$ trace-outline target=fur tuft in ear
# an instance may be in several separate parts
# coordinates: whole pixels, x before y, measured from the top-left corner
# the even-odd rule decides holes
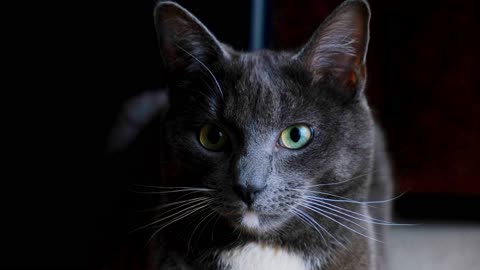
[[[222,45],[198,19],[185,9],[176,3],[175,2],[160,2],[157,6],[154,13],[155,24],[161,50],[168,72],[187,72],[199,69],[203,65],[222,58],[228,58],[229,56],[227,52]]]
[[[366,56],[369,39],[369,32],[370,10],[368,2],[360,0],[347,0],[340,5],[322,24],[316,31],[308,42],[295,57],[302,61],[312,73],[315,81],[327,79],[333,79],[343,88],[356,92],[362,90],[364,86],[366,78]]]

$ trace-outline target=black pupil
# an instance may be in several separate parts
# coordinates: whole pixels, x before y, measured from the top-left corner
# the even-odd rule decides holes
[[[216,128],[213,128],[208,132],[207,137],[209,142],[213,144],[218,144],[223,136],[223,134],[220,129]]]
[[[297,142],[299,141],[301,136],[300,131],[297,127],[295,127],[290,130],[290,137],[292,141],[296,143]]]

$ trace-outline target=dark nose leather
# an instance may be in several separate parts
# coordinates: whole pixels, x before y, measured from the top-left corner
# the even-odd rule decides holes
[[[247,185],[249,186],[242,185],[238,185],[238,184],[233,186],[233,190],[239,197],[243,202],[245,202],[248,207],[251,207],[254,201],[258,196],[266,187],[266,185]]]

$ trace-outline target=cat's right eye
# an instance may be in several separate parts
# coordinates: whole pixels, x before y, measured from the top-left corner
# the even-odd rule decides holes
[[[282,146],[288,149],[294,149],[292,150],[300,149],[306,146],[310,142],[313,137],[313,132],[312,128],[307,125],[303,124],[297,124],[287,128],[287,129],[283,130],[280,136],[279,143]]]
[[[222,151],[226,144],[228,140],[226,133],[223,129],[215,125],[211,124],[206,124],[200,128],[199,136],[199,141],[202,146],[206,149],[212,151]]]

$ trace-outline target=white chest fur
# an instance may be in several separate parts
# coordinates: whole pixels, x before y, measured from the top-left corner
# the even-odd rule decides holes
[[[297,254],[286,251],[288,250],[252,243],[250,244],[227,251],[222,252],[220,255],[220,262],[225,265],[230,266],[230,270],[307,270],[307,263]]]

